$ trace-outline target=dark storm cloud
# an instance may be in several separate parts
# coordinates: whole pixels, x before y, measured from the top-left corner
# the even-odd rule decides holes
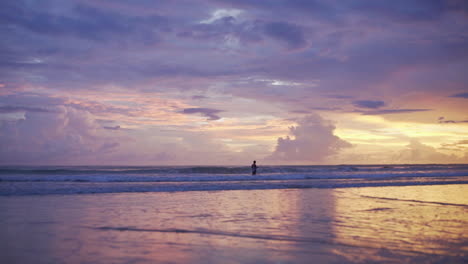
[[[385,104],[385,102],[381,101],[363,100],[358,100],[353,102],[353,105],[361,108],[365,108],[376,109],[384,106]]]
[[[187,109],[183,109],[182,113],[187,114],[201,114],[207,117],[209,121],[210,120],[219,120],[221,117],[217,115],[219,113],[224,111],[222,110],[215,109],[209,108],[185,108]]]

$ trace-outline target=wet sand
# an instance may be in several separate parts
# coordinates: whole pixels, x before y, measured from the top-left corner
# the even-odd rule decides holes
[[[468,256],[468,185],[455,185],[444,185],[318,189],[255,190],[154,193],[90,194],[0,197],[0,262],[5,263],[370,263],[376,262],[397,263],[467,263]]]

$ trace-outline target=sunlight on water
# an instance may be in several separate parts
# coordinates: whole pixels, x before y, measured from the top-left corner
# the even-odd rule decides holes
[[[0,259],[2,263],[312,263],[352,263],[383,261],[395,263],[417,263],[421,262],[462,263],[466,257],[468,236],[465,230],[468,225],[466,193],[468,189],[467,185],[380,187],[327,189],[249,190],[202,192],[183,192],[21,196],[0,197]]]
[[[353,246],[348,249],[335,251],[352,261],[360,261],[363,256],[367,257],[372,254],[378,255],[377,260],[383,260],[396,254],[410,256],[439,255],[454,256],[461,255],[468,250],[468,234],[466,230],[468,223],[468,185],[462,185],[444,186],[427,186],[387,187],[338,189],[334,191],[335,201],[335,221],[334,230],[337,242]],[[356,246],[360,250],[355,250]]]

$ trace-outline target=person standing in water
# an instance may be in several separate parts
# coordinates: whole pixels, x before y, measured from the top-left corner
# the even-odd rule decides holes
[[[256,166],[256,161],[254,160],[252,165],[251,166],[252,171],[252,175],[256,175],[257,165]]]

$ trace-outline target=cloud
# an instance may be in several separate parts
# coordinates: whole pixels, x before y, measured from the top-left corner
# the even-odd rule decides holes
[[[137,6],[125,0],[112,4],[88,2],[79,4],[45,0],[39,1],[2,1],[0,10],[4,10],[1,23],[4,34],[10,36],[0,51],[0,78],[9,82],[27,82],[65,89],[72,87],[100,84],[119,83],[134,87],[152,80],[183,76],[175,87],[180,87],[196,78],[212,77],[211,84],[224,77],[238,78],[247,75],[262,75],[271,79],[289,77],[294,82],[323,76],[323,89],[351,89],[369,86],[406,66],[419,65],[431,67],[466,57],[466,41],[462,38],[448,38],[444,34],[457,35],[458,26],[450,24],[450,33],[417,24],[410,28],[399,25],[387,16],[383,24],[380,14],[392,9],[390,17],[399,17],[400,12],[410,17],[437,11],[436,5],[419,1],[408,3],[403,1],[371,3],[359,0],[356,4],[338,4],[327,1],[279,1],[260,3],[256,1],[218,1],[184,2],[184,9],[175,1],[152,2],[140,1]],[[209,17],[217,10],[245,10],[242,16],[237,18],[224,11],[215,16],[211,24],[200,24],[199,21]],[[290,50],[301,50],[301,55],[279,53],[273,42],[278,41]],[[409,39],[408,35],[421,36],[428,39],[422,46],[416,37]],[[228,47],[235,46],[237,57],[224,50]],[[377,27],[389,27],[384,35]],[[345,30],[339,22],[350,22]],[[312,40],[314,44],[310,50],[305,48]],[[309,32],[314,32],[314,38],[308,39]],[[349,58],[344,64],[339,58]],[[465,23],[460,22],[460,27],[464,29]],[[330,50],[325,56],[323,50]]]
[[[0,159],[2,164],[62,164],[85,163],[102,159],[99,154],[108,153],[116,149],[119,145],[115,139],[99,133],[99,125],[89,113],[69,107],[61,106],[57,106],[54,112],[39,112],[29,111],[25,113],[24,119],[12,121],[0,121]]]
[[[308,44],[307,42],[302,28],[297,25],[285,22],[272,22],[265,25],[265,33],[271,37],[279,40],[286,44],[287,48],[291,50],[295,49],[299,49],[304,47]]]
[[[439,117],[438,119],[438,123],[443,124],[449,124],[464,123],[468,123],[468,120],[457,120],[459,121],[453,120],[448,120],[444,118],[446,117]]]
[[[53,12],[42,6],[41,4],[17,0],[15,4],[2,5],[7,10],[4,14],[4,23],[16,25],[28,30],[33,33],[57,36],[74,36],[87,39],[99,41],[106,41],[109,37],[118,36],[123,39],[131,37],[140,41],[151,42],[158,41],[154,30],[168,25],[164,17],[155,15],[147,16],[129,16],[114,12],[108,9],[101,9],[85,4],[73,4],[67,8],[65,4],[61,6],[62,12]]]
[[[449,97],[460,98],[468,98],[468,93],[460,93],[452,95]]]
[[[468,145],[468,140],[460,140],[454,143],[443,143],[440,145],[449,150],[464,150],[468,148],[468,146],[464,146],[467,145]]]
[[[358,101],[354,101],[353,104],[354,105],[361,108],[367,108],[376,109],[384,106],[386,102],[382,101],[362,100],[356,100]]]
[[[42,108],[34,107],[15,106],[0,106],[0,113],[9,113],[28,112],[41,112],[43,113],[52,112],[52,110]]]
[[[351,147],[350,143],[334,135],[335,126],[329,121],[323,119],[318,115],[310,115],[298,121],[298,125],[289,128],[291,136],[282,137],[278,138],[274,152],[266,160],[295,163],[306,162],[322,162],[332,155],[338,154],[341,149]]]
[[[368,111],[363,111],[361,112],[365,115],[376,115],[395,114],[399,114],[408,113],[419,112],[430,111],[433,109],[384,109],[380,110]]]
[[[338,99],[349,99],[353,98],[353,96],[343,95],[328,95],[325,97],[329,98]]]
[[[121,128],[121,126],[119,125],[115,125],[117,126],[103,126],[104,129],[113,130],[120,130]]]
[[[187,134],[187,130],[203,130],[202,125],[187,122],[187,115],[199,115],[210,120],[219,120],[222,114],[220,107],[229,112],[229,120],[208,124],[219,133],[205,136],[215,138],[231,127],[240,126],[251,120],[269,119],[275,121],[319,110],[340,121],[347,118],[350,110],[366,115],[399,114],[407,121],[406,113],[416,122],[429,122],[428,104],[438,116],[451,112],[452,120],[444,119],[439,123],[468,123],[463,116],[463,98],[449,103],[438,99],[442,86],[446,97],[466,98],[468,43],[466,36],[468,3],[459,0],[369,1],[285,0],[264,1],[234,0],[184,1],[107,1],[9,0],[0,2],[0,28],[3,36],[0,47],[0,112],[3,119],[15,119],[14,123],[2,123],[2,142],[14,139],[15,133],[23,134],[39,158],[51,157],[54,151],[77,157],[78,153],[100,153],[98,145],[130,150],[127,158],[140,156],[143,148],[158,147],[159,156],[148,150],[145,155],[165,160],[180,157],[180,153],[160,146],[185,138],[198,139]],[[70,130],[72,140],[63,140],[70,126],[65,120],[77,120],[73,113],[85,115],[81,130]],[[157,124],[181,133],[178,138],[166,135],[151,141],[147,136],[163,134]],[[143,129],[148,129],[144,137],[135,136],[118,145],[108,136],[135,135]],[[290,138],[282,138],[283,148],[296,144],[303,136],[291,132]],[[266,144],[257,133],[238,128],[253,139],[246,144]],[[419,109],[392,109],[381,102],[395,101]],[[41,132],[37,139],[47,143],[47,152],[24,127]],[[282,126],[276,124],[266,131],[276,139]],[[43,99],[33,94],[20,94],[22,90],[44,93]],[[94,123],[93,118],[114,120],[112,123]],[[41,131],[47,131],[58,139],[55,144]],[[193,107],[194,99],[212,108]],[[29,155],[25,149],[10,152]],[[298,129],[307,129],[308,125],[298,123]],[[238,151],[242,144],[237,141],[238,146],[228,143]],[[151,94],[162,100],[148,100]],[[219,98],[233,98],[230,104]],[[235,141],[236,135],[222,138]],[[359,126],[363,134],[372,133]],[[167,99],[167,104],[156,103]],[[357,126],[348,124],[344,129]],[[188,150],[180,146],[181,153]]]
[[[232,16],[224,16],[212,21],[209,23],[198,23],[186,25],[182,27],[178,30],[177,36],[181,38],[181,40],[186,41],[190,39],[196,42],[200,41],[204,43],[208,40],[210,40],[210,45],[214,44],[219,49],[225,51],[227,50],[232,51],[240,50],[252,44],[260,43],[263,38],[261,30],[261,26],[263,22],[255,20],[239,20]]]
[[[193,100],[199,100],[208,99],[208,97],[207,96],[199,95],[195,95],[191,97]]]
[[[209,19],[204,20],[200,21],[200,23],[205,24],[209,24],[214,22],[214,21],[228,17],[230,17],[234,18],[238,16],[244,12],[242,10],[234,9],[219,9],[214,11]]]
[[[209,108],[185,108],[187,109],[183,109],[182,113],[189,114],[201,114],[209,118],[207,119],[209,120],[219,120],[221,117],[217,115],[219,113],[224,111],[222,110],[215,109]]]
[[[446,8],[444,1],[415,1],[409,2],[402,0],[391,1],[393,2],[383,1],[357,1],[351,4],[352,8],[360,9],[360,11],[373,17],[378,16],[386,20],[395,20],[401,23],[415,23],[421,21],[426,21],[437,20],[444,12]]]
[[[459,157],[455,155],[448,155],[438,151],[437,149],[428,145],[422,143],[417,139],[412,139],[407,146],[394,157],[397,162],[402,163],[449,163],[468,162],[468,156],[465,152],[465,157]]]

